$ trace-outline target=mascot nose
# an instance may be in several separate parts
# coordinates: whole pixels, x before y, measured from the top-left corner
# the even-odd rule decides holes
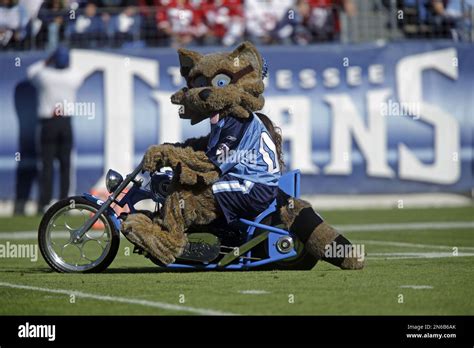
[[[203,90],[198,94],[201,100],[206,101],[208,99],[212,92],[211,89],[205,89]]]

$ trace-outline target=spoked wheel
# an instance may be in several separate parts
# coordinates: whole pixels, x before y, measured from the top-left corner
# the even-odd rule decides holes
[[[53,205],[45,214],[40,224],[38,235],[39,246],[42,255],[50,267],[58,272],[78,273],[99,272],[107,268],[114,259],[117,253],[120,241],[120,235],[112,220],[103,213],[92,229],[86,232],[79,241],[73,241],[73,234],[84,225],[86,221],[96,213],[100,206],[82,197],[78,196],[62,200]]]

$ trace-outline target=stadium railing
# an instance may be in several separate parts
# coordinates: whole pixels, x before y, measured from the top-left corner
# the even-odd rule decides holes
[[[164,7],[146,7],[138,6],[134,8],[98,8],[92,21],[84,17],[84,8],[79,9],[65,8],[59,11],[41,10],[36,17],[21,21],[23,24],[18,27],[8,27],[7,21],[0,21],[0,50],[22,50],[51,49],[62,43],[75,47],[87,48],[108,47],[131,47],[233,44],[242,39],[258,39],[251,36],[248,30],[244,11],[240,20],[243,26],[231,41],[227,40],[213,32],[211,27],[206,27],[206,20],[200,22],[191,30],[188,38],[185,30],[178,32],[162,29],[159,12],[168,10]],[[282,38],[270,31],[267,36],[257,43],[264,44],[312,44],[322,42],[356,43],[381,40],[421,39],[449,39],[457,41],[474,42],[474,10],[471,2],[466,0],[451,0],[443,13],[436,13],[428,0],[348,0],[353,2],[356,12],[346,13],[342,7],[336,6],[324,9],[332,20],[323,25],[314,18],[315,8],[311,8],[311,15],[300,23],[291,22],[294,32],[306,31],[309,36]],[[118,19],[126,13],[134,22]],[[277,27],[284,18],[278,18],[275,23]],[[87,25],[94,29],[81,32]],[[200,31],[208,34],[195,35]],[[0,17],[3,12],[0,6]],[[126,30],[122,27],[129,25]],[[205,26],[198,29],[198,25]]]

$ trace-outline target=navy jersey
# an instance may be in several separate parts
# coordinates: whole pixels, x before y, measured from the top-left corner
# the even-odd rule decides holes
[[[276,147],[268,131],[261,120],[254,113],[247,119],[232,117],[225,117],[216,124],[211,125],[211,131],[206,154],[211,161],[218,167],[222,175],[228,174],[236,178],[243,179],[249,182],[262,184],[270,186],[277,186],[281,174],[277,154]]]

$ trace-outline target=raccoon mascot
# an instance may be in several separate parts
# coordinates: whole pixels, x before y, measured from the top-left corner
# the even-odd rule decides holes
[[[253,219],[267,208],[276,197],[278,204],[280,221],[304,243],[307,251],[317,259],[326,261],[343,269],[361,269],[364,263],[355,257],[326,257],[325,252],[326,246],[333,243],[337,245],[350,245],[349,241],[324,221],[312,208],[308,202],[288,196],[278,188],[278,182],[283,168],[282,139],[277,129],[267,116],[256,112],[264,107],[262,76],[266,73],[266,66],[257,49],[250,42],[245,42],[229,53],[218,53],[203,55],[197,52],[185,49],[178,49],[181,74],[188,85],[171,96],[171,103],[181,105],[179,115],[182,119],[189,119],[192,126],[208,118],[211,128],[210,134],[204,137],[189,139],[182,143],[154,145],[149,148],[144,156],[143,169],[152,172],[164,166],[172,167],[174,174],[168,195],[159,216],[139,213],[129,215],[121,226],[125,236],[134,244],[165,264],[173,263],[185,250],[188,244],[187,232],[193,228],[211,224],[216,221],[223,221],[230,233],[239,233],[239,218]]]

